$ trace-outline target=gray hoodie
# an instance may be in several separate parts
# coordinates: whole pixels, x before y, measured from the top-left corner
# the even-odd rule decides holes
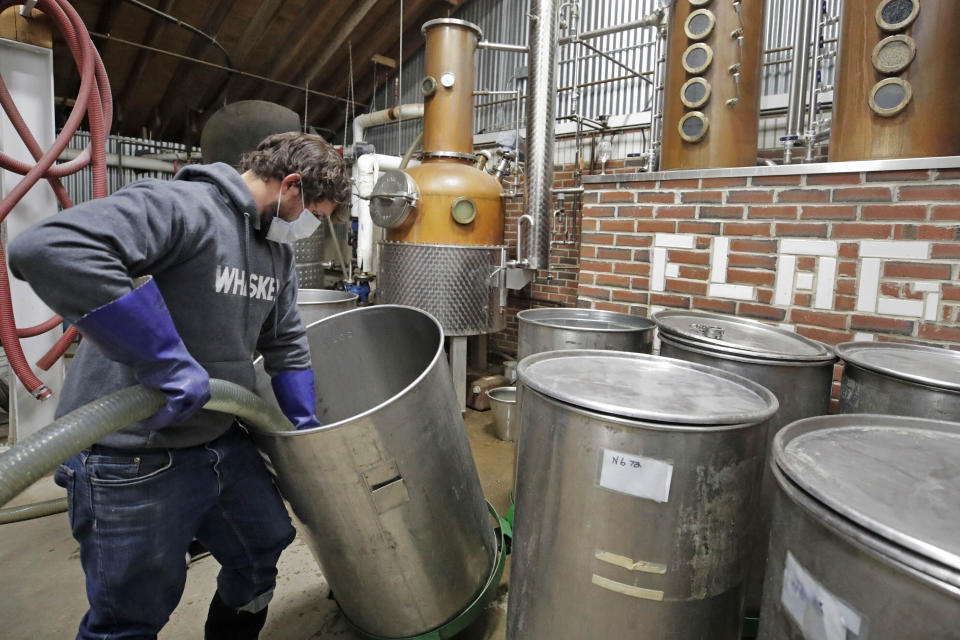
[[[261,352],[268,374],[312,367],[305,332],[296,307],[297,282],[292,247],[266,240],[252,195],[240,175],[227,164],[185,166],[172,181],[144,180],[133,183],[108,197],[78,205],[44,221],[19,236],[9,245],[9,263],[14,276],[28,281],[41,299],[70,322],[132,290],[134,277],[153,275],[187,349],[212,377],[228,380],[252,390],[254,381],[253,352]],[[58,417],[104,395],[137,383],[130,368],[109,359],[88,341],[82,341],[67,376],[57,410]],[[225,414],[203,410],[188,421],[150,432],[138,422],[101,440],[102,445],[121,448],[187,447],[207,442],[226,432],[234,418]]]

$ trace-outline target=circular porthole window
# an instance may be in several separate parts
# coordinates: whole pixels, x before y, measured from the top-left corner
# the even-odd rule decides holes
[[[694,143],[698,142],[703,139],[708,130],[709,124],[708,118],[702,112],[694,111],[684,115],[679,122],[678,128],[681,138],[687,142]]]
[[[689,0],[690,5],[697,6],[704,6],[710,3],[712,1],[710,0]]]
[[[873,50],[872,59],[874,67],[881,73],[886,74],[898,73],[907,67],[913,60],[916,54],[916,43],[909,35],[892,35],[879,42]]]
[[[684,27],[685,32],[688,38],[692,40],[702,40],[708,37],[712,32],[716,24],[716,19],[713,13],[707,9],[700,9],[691,13],[687,18]]]
[[[460,224],[468,224],[474,221],[477,215],[477,207],[474,201],[468,197],[462,196],[455,199],[451,206],[451,214],[454,220]]]
[[[695,77],[688,80],[681,88],[681,101],[687,108],[696,109],[704,105],[709,100],[711,92],[711,86],[703,77]]]
[[[712,62],[713,58],[713,51],[708,45],[701,43],[696,43],[689,46],[684,53],[682,59],[683,68],[689,73],[694,74],[699,74],[706,70]]]
[[[900,78],[887,78],[874,85],[869,97],[869,106],[874,112],[883,117],[892,117],[904,110],[912,98],[912,89],[910,83]]]
[[[907,27],[915,20],[920,10],[920,4],[919,0],[881,0],[876,11],[876,21],[880,28],[888,32],[898,31]]]

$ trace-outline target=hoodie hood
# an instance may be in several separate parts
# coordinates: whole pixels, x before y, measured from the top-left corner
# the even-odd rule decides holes
[[[217,163],[210,164],[188,165],[177,172],[173,179],[197,182],[207,182],[216,186],[224,195],[230,205],[240,213],[248,213],[251,225],[255,229],[259,230],[261,226],[260,216],[252,194],[241,176],[236,169],[225,163]]]

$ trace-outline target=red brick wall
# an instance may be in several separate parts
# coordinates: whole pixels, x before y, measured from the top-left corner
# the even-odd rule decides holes
[[[652,306],[715,311],[792,325],[801,334],[833,344],[853,339],[908,340],[960,348],[960,169],[929,170],[923,169],[882,172],[651,180],[612,176],[609,182],[586,185],[577,305],[647,316]]]
[[[578,292],[580,216],[577,216],[572,235],[575,244],[567,246],[552,246],[550,252],[550,269],[538,271],[536,280],[522,290],[510,292],[506,314],[506,330],[490,335],[490,348],[505,355],[515,355],[517,347],[517,330],[516,313],[530,308],[551,307],[572,307],[577,305]],[[517,220],[526,211],[522,196],[508,201],[506,209],[505,239],[510,257],[515,257],[517,241]],[[574,185],[573,165],[556,165],[554,175],[554,186],[559,187],[569,187]],[[570,216],[574,210],[572,198],[567,196],[565,208]],[[517,189],[522,192],[522,183]],[[569,224],[574,224],[572,217]]]

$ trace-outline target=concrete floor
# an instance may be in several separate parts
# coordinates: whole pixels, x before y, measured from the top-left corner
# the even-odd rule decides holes
[[[69,638],[75,636],[77,624],[87,608],[78,547],[70,534],[66,513],[0,527],[0,636],[6,640],[35,640],[39,638]],[[271,640],[349,640],[360,639],[349,628],[334,601],[327,598],[329,590],[319,568],[303,540],[299,536],[280,558],[278,584],[266,626],[260,637]],[[465,416],[467,430],[485,494],[502,515],[507,511],[512,480],[513,444],[496,439],[493,433],[493,413],[468,410]],[[191,564],[183,597],[160,636],[161,640],[200,638],[208,604],[214,591],[218,564],[209,555]],[[505,639],[506,585],[509,569],[509,559],[498,595],[473,625],[458,636],[458,640],[501,640]],[[26,503],[58,497],[64,493],[46,478],[20,496],[17,503]]]

